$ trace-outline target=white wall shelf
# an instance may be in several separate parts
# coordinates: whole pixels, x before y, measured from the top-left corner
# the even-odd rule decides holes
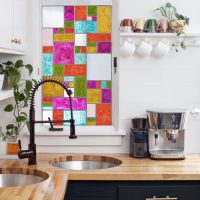
[[[5,99],[13,97],[13,90],[0,90],[0,101],[4,100]]]

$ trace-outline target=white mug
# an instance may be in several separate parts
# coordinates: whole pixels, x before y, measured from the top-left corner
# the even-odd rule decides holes
[[[169,53],[170,49],[169,41],[165,39],[164,39],[160,41],[159,41],[157,45],[155,47],[154,51],[154,55],[158,56],[159,57],[165,56]]]
[[[132,33],[133,32],[132,27],[128,26],[122,26],[124,27],[120,27],[120,31],[126,33]]]
[[[134,42],[129,41],[125,41],[121,47],[120,50],[120,55],[124,57],[132,56],[134,54],[136,47],[134,43]]]
[[[149,56],[152,51],[153,47],[150,40],[146,39],[144,39],[140,44],[137,49],[136,51],[138,55],[143,56],[141,57]]]

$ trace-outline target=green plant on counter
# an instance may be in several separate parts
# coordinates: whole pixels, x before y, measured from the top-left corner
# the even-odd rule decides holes
[[[168,18],[169,22],[169,26],[171,30],[177,34],[177,36],[181,36],[184,38],[172,44],[172,48],[175,48],[175,51],[178,52],[178,46],[180,45],[182,49],[186,49],[185,38],[186,40],[186,35],[184,31],[185,27],[189,25],[190,19],[190,18],[178,13],[176,7],[174,7],[171,3],[167,2],[165,5],[158,8],[153,11],[159,11],[163,17],[164,17]]]
[[[29,78],[33,70],[33,67],[29,64],[24,64],[22,60],[18,60],[14,63],[10,61],[2,64],[6,67],[3,68],[5,72],[8,76],[8,83],[10,87],[13,91],[14,99],[14,103],[12,104],[8,104],[4,109],[5,112],[9,112],[13,114],[14,118],[14,123],[11,123],[6,126],[6,131],[4,134],[4,138],[17,138],[19,135],[21,130],[27,125],[28,121],[28,117],[26,111],[25,113],[25,108],[28,107],[29,93],[32,88],[32,84],[34,80],[28,79],[27,80],[23,79],[22,78],[22,70],[24,69],[28,70],[29,74]]]

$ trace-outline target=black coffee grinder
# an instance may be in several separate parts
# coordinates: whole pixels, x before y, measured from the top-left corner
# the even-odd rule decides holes
[[[133,119],[132,120],[132,124],[133,128],[131,128],[130,135],[130,143],[129,154],[131,157],[140,158],[144,158],[149,156],[148,147],[148,132],[147,123],[147,119],[143,118],[135,118]]]

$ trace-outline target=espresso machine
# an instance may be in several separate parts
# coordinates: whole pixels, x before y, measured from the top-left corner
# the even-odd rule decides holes
[[[149,150],[150,158],[155,159],[162,160],[169,159],[180,160],[185,159],[184,141],[185,139],[185,126],[187,118],[188,113],[187,110],[149,110],[148,112],[147,110],[148,123],[149,145]]]

